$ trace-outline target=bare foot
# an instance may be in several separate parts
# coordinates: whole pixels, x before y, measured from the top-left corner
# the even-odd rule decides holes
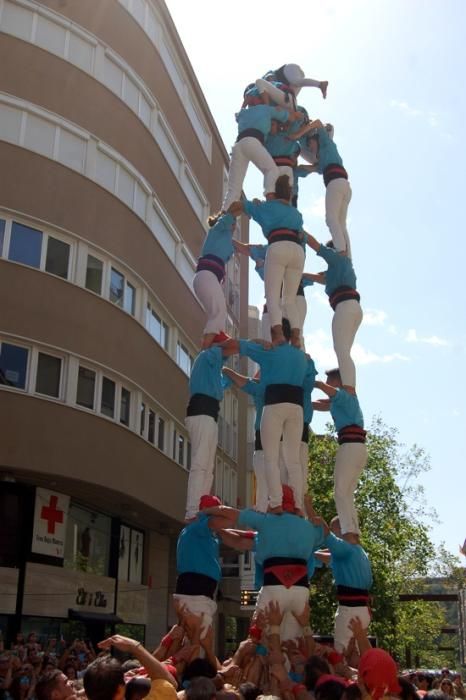
[[[323,99],[326,99],[327,94],[328,82],[329,81],[321,81],[320,84],[320,88],[322,93]]]

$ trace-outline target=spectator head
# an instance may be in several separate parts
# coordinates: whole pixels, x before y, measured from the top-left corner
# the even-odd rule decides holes
[[[45,673],[39,677],[35,687],[35,696],[37,700],[76,700],[76,695],[71,683],[62,671],[58,669],[54,669]]]
[[[315,656],[310,656],[305,665],[304,682],[308,690],[314,691],[316,683],[319,677],[324,674],[331,674],[331,670],[327,661],[322,657],[314,655]]]
[[[206,659],[196,658],[186,666],[182,678],[182,684],[195,678],[203,677],[213,679],[217,674],[216,669]],[[91,697],[89,700],[93,700]]]
[[[378,700],[388,694],[399,694],[401,690],[397,677],[397,670],[395,662],[387,652],[381,649],[376,648],[366,651],[361,657],[358,670],[358,674],[359,680],[365,687],[374,700]]]
[[[451,700],[451,696],[448,695],[443,692],[439,689],[433,689],[435,690],[430,690],[424,695],[424,699],[422,700]]]
[[[316,700],[340,700],[347,686],[347,681],[341,677],[331,674],[322,674],[317,681],[314,688],[314,693]]]
[[[433,681],[433,677],[430,673],[419,672],[416,674],[415,683],[419,690],[429,691],[432,687]]]
[[[68,662],[65,666],[63,670],[65,675],[66,675],[69,680],[76,680],[77,678],[77,672],[74,663],[70,662]]]
[[[186,690],[186,700],[216,700],[216,689],[213,680],[207,677],[195,677],[189,682],[189,686]]]
[[[356,683],[352,683],[346,687],[342,696],[342,700],[362,700],[362,693],[360,687]]]
[[[97,659],[89,665],[84,674],[84,688],[88,700],[123,700],[125,693],[125,688],[124,675],[120,664],[116,659],[106,656]]]
[[[250,682],[244,682],[239,687],[239,691],[241,700],[257,700],[257,698],[261,693],[260,689],[254,684]]]
[[[126,685],[125,694],[125,700],[141,700],[147,696],[150,691],[151,687],[151,682],[149,678],[135,677],[130,679]]]
[[[444,677],[441,681],[439,689],[445,694],[448,696],[453,697],[455,696],[454,688],[453,683],[448,677]]]
[[[42,659],[41,669],[41,673],[45,673],[49,671],[53,671],[57,667],[57,663],[55,658],[49,655],[45,655]]]
[[[398,682],[401,688],[400,697],[404,700],[418,700],[419,696],[417,694],[417,690],[411,681],[406,678],[398,677]]]

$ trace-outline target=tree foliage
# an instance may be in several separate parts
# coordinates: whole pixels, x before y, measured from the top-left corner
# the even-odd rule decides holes
[[[410,651],[411,657],[421,664],[446,663],[445,655],[436,652],[441,628],[445,623],[445,613],[440,604],[422,602],[400,603],[398,597],[400,593],[420,592],[424,590],[425,577],[433,571],[438,571],[437,575],[453,576],[454,559],[444,551],[436,552],[421,516],[428,514],[429,520],[435,520],[435,511],[427,508],[420,477],[431,468],[424,450],[415,445],[408,450],[398,442],[396,430],[386,427],[380,418],[375,418],[367,435],[368,464],[361,476],[356,496],[357,507],[360,520],[362,543],[371,561],[374,576],[373,597],[373,620],[370,632],[377,636],[378,643],[404,662],[406,650]],[[333,497],[333,471],[337,446],[333,426],[328,425],[326,435],[311,435],[309,443],[310,466],[308,484],[316,511],[329,521],[336,513]],[[318,570],[312,581],[311,594],[313,628],[323,634],[331,633],[336,605],[330,570]],[[457,572],[456,587],[462,577],[462,571],[459,579]]]

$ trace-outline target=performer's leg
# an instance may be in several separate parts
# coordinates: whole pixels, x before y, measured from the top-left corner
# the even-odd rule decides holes
[[[226,211],[232,202],[240,200],[242,188],[249,162],[249,159],[245,153],[244,141],[248,139],[242,139],[233,145],[231,156],[229,169],[227,189],[222,206],[222,210]]]
[[[279,175],[279,171],[272,157],[258,139],[251,137],[243,138],[241,143],[244,143],[244,152],[248,159],[264,174],[264,195],[274,192],[275,183]]]
[[[208,629],[212,624],[217,608],[215,601],[204,595],[192,595],[178,594],[174,593],[173,596],[174,603],[177,603],[185,607],[188,612],[201,618],[202,618],[201,631],[201,638],[204,638]]]
[[[225,330],[227,317],[227,310],[225,298],[222,287],[215,274],[207,270],[201,270],[195,274],[193,281],[193,289],[198,299],[204,308],[207,316],[206,324],[204,328],[204,334],[215,334]]]
[[[347,227],[347,215],[348,209],[352,196],[352,191],[349,182],[345,180],[347,186],[346,191],[343,197],[341,206],[339,214],[340,226],[342,232],[345,240],[347,253],[348,257],[352,258],[351,249],[351,244],[349,235]]]
[[[268,312],[263,312],[262,316],[261,325],[261,337],[265,340],[270,342],[271,338],[271,328],[269,316]]]
[[[267,512],[268,502],[268,493],[265,462],[263,450],[255,450],[253,454],[253,466],[256,482],[256,486],[255,509],[260,512]]]
[[[348,182],[343,178],[339,178],[329,182],[326,189],[325,201],[326,217],[326,223],[329,229],[335,248],[338,252],[346,250],[346,242],[344,232],[341,225],[340,214],[344,201],[347,196],[347,190]]]
[[[283,307],[290,324],[292,331],[297,332],[298,340],[302,330],[301,321],[296,300],[298,287],[301,279],[304,266],[305,257],[303,248],[295,243],[285,241],[272,245],[284,245],[288,246],[288,262],[286,266],[283,278]]]
[[[211,459],[213,445],[217,446],[218,431],[217,424],[211,416],[203,415],[196,416],[187,416],[185,422],[189,433],[191,445],[191,469],[189,473],[188,483],[186,513],[185,517],[187,520],[195,517],[199,509],[199,502],[202,495],[204,495],[204,486],[208,479],[213,473],[214,463]]]
[[[360,475],[367,463],[367,448],[365,444],[361,443],[345,443],[339,446],[336,456],[334,475],[334,497],[342,534],[350,532],[360,533],[358,517],[354,501],[354,495]]]
[[[300,458],[300,449],[303,421],[303,412],[302,407],[295,404],[287,403],[282,405],[286,408],[286,418],[283,427],[283,451],[288,474],[289,485],[293,489],[296,507],[300,508],[303,502],[304,491],[303,476]]]
[[[284,417],[283,412],[283,404],[264,405],[261,422],[261,438],[264,455],[269,507],[275,509],[281,509],[282,503],[282,492],[278,462],[279,460],[279,450],[280,440],[283,430]]]
[[[344,385],[355,387],[356,383],[356,371],[354,363],[351,356],[351,350],[356,333],[362,321],[363,316],[361,307],[358,301],[352,299],[340,302],[336,307],[332,322],[332,332],[334,349],[337,357],[342,383]]]
[[[368,629],[370,622],[370,614],[367,606],[358,606],[354,607],[339,605],[337,609],[335,617],[334,638],[334,646],[337,652],[342,653],[347,647],[352,637],[352,633],[349,627],[349,623],[352,618],[357,617],[360,619],[364,629]]]
[[[270,324],[272,328],[282,323],[281,289],[289,254],[287,246],[296,244],[283,241],[271,244],[267,249],[264,270],[264,279],[265,293]]]
[[[300,460],[302,472],[303,492],[303,501],[298,506],[304,510],[304,496],[307,492],[308,488],[309,460],[309,446],[307,442],[300,441]]]
[[[218,443],[218,423],[214,421],[215,423],[215,427],[209,437],[209,442],[206,447],[209,451],[207,458],[207,464],[212,466],[212,468],[205,471],[203,489],[202,495],[211,493],[214,477],[214,473],[216,461],[216,454]]]

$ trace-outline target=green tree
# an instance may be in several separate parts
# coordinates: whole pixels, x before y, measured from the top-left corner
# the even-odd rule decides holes
[[[436,653],[441,627],[445,625],[445,612],[438,603],[399,603],[399,593],[419,592],[423,590],[425,577],[439,565],[435,549],[430,539],[428,528],[420,518],[427,510],[422,486],[417,479],[430,468],[429,460],[424,451],[416,445],[408,449],[398,442],[396,430],[385,426],[380,418],[375,418],[367,435],[368,463],[361,477],[356,496],[362,536],[362,543],[370,558],[374,574],[372,634],[377,635],[378,643],[404,661],[407,647],[413,659],[417,657],[420,663],[432,662],[436,659],[442,664],[445,657]],[[315,510],[328,521],[336,514],[333,496],[333,469],[338,446],[333,426],[327,425],[327,434],[311,436],[309,443],[310,464],[308,486],[313,497]],[[312,618],[314,629],[324,634],[331,633],[336,605],[330,571],[318,570],[313,579],[311,590]],[[444,573],[452,571],[452,562],[443,558]],[[433,519],[436,513],[431,509],[428,516]]]

